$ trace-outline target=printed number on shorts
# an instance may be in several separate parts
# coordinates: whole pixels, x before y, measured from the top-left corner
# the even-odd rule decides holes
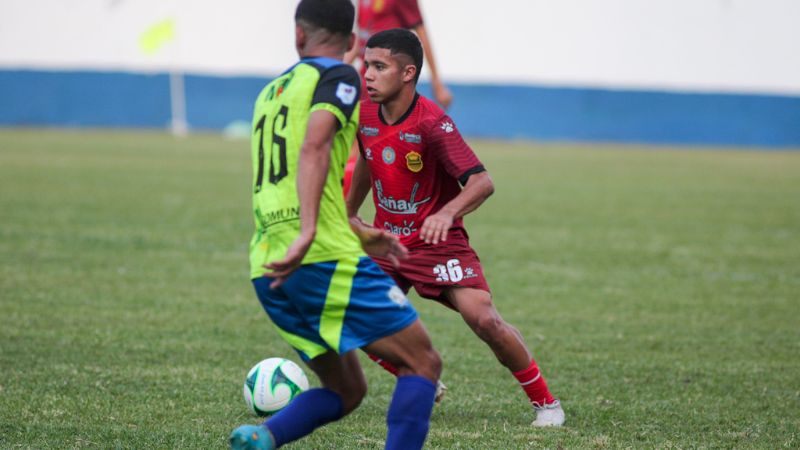
[[[463,280],[463,273],[459,259],[450,259],[446,264],[438,264],[433,268],[433,272],[436,277],[436,282],[457,282]]]

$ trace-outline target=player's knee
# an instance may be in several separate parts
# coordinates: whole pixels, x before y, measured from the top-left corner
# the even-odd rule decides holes
[[[440,354],[435,349],[431,347],[427,353],[426,357],[427,359],[427,365],[430,369],[431,373],[431,378],[438,380],[441,374],[442,368],[442,360]]]
[[[487,342],[490,342],[498,340],[506,325],[500,316],[496,314],[486,314],[478,317],[471,323],[473,331],[483,340]]]
[[[413,359],[408,361],[407,368],[409,370],[403,372],[420,376],[433,380],[438,380],[442,369],[442,361],[438,352],[433,347],[429,346],[427,348],[414,352]]]
[[[434,348],[430,347],[424,352],[420,354],[414,371],[416,374],[432,380],[438,380],[441,374],[442,366],[442,361],[440,355]]]
[[[343,415],[347,415],[359,406],[366,395],[367,391],[367,386],[365,382],[361,381],[351,380],[352,382],[346,384],[338,387],[337,392],[340,396],[342,400]]]

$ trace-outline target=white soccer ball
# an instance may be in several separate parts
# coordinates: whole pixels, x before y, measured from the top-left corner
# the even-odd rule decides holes
[[[303,370],[296,364],[290,360],[275,357],[266,359],[258,363],[248,372],[243,389],[244,398],[249,410],[260,416],[272,414],[283,408],[295,397],[309,388],[309,382]]]

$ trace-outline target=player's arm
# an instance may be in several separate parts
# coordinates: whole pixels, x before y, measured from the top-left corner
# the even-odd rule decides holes
[[[435,100],[446,110],[452,102],[453,98],[452,94],[449,89],[445,86],[440,77],[431,44],[424,24],[420,24],[412,29],[418,36],[422,45],[424,54],[431,74],[431,84]]]
[[[447,173],[458,181],[463,187],[460,193],[434,214],[427,217],[423,222],[420,232],[421,239],[427,243],[437,244],[441,241],[446,241],[448,232],[455,220],[478,208],[494,191],[493,182],[478,158],[460,134],[451,118],[443,115],[436,120],[430,122],[426,134],[428,146]]]
[[[349,192],[346,201],[346,206],[351,228],[358,237],[365,252],[371,256],[386,257],[396,268],[399,264],[399,260],[406,258],[408,253],[406,247],[402,245],[397,237],[383,230],[375,228],[365,223],[357,214],[370,189],[370,180],[369,169],[363,154],[359,154],[353,173]]]
[[[494,185],[487,171],[483,171],[469,175],[462,191],[454,198],[434,214],[426,218],[421,229],[420,238],[427,243],[436,245],[441,241],[446,241],[448,232],[455,220],[477,209],[494,191]]]
[[[347,214],[349,218],[357,217],[358,212],[370,190],[370,180],[369,169],[363,155],[360,151],[352,175],[350,189],[346,199]],[[361,146],[359,141],[359,147]]]
[[[325,110],[318,110],[310,113],[306,134],[300,150],[298,165],[297,186],[300,209],[300,234],[290,246],[284,258],[266,265],[269,270],[265,275],[275,279],[271,285],[272,289],[280,286],[286,279],[301,263],[313,242],[316,233],[321,197],[327,176],[330,163],[330,153],[334,137],[338,129],[339,123],[335,115]]]
[[[435,101],[445,109],[449,107],[452,101],[452,95],[448,89],[443,83],[440,78],[436,62],[427,30],[424,24],[423,19],[418,0],[400,0],[396,2],[396,12],[402,26],[415,32],[419,38],[423,48],[424,55],[428,65],[431,75],[431,80]]]

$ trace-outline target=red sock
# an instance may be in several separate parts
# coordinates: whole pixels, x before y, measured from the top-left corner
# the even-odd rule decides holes
[[[516,378],[534,406],[541,407],[547,404],[552,404],[555,400],[548,388],[546,382],[539,369],[533,358],[528,368],[517,372],[511,372]]]
[[[369,358],[377,363],[387,371],[396,376],[398,375],[398,369],[395,367],[390,363],[379,358],[378,357],[371,354],[368,354]]]

